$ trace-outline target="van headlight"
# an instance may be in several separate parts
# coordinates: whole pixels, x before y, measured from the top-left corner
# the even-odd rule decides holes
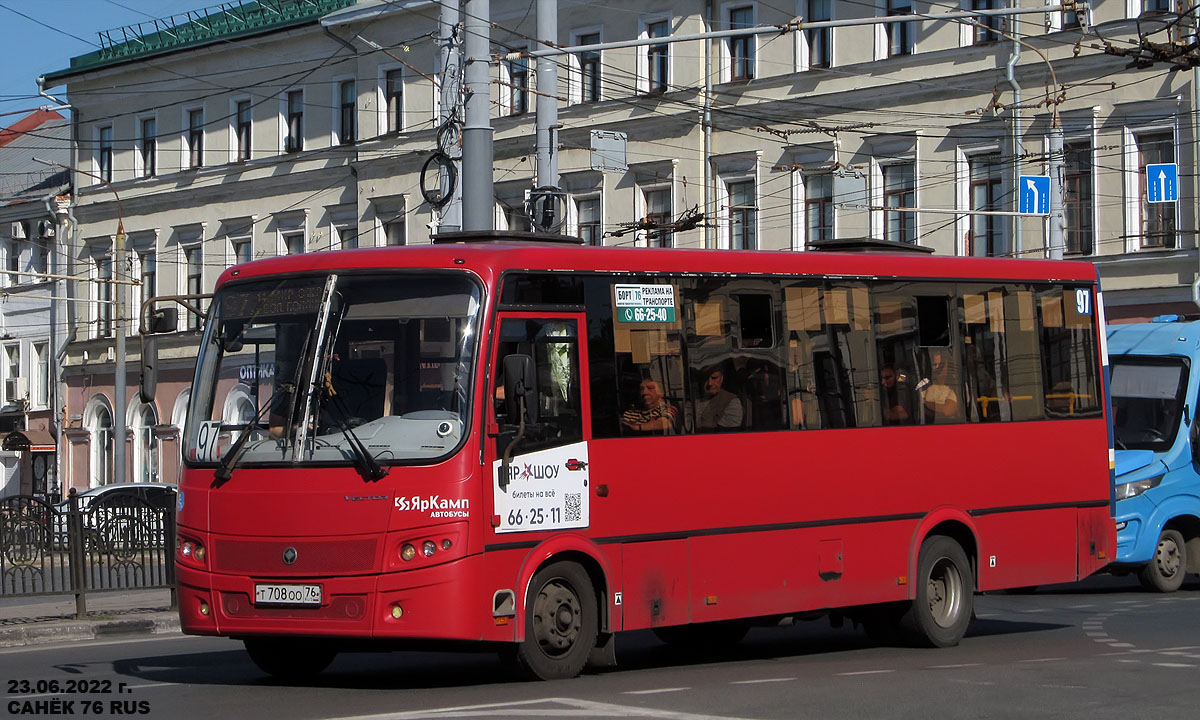
[[[1157,487],[1161,481],[1164,475],[1159,475],[1153,477],[1121,484],[1116,485],[1116,497],[1118,500],[1132,498],[1137,496],[1152,488]]]

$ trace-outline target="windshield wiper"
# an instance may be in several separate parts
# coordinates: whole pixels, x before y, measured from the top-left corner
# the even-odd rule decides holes
[[[356,469],[366,482],[375,482],[388,475],[389,469],[380,465],[376,458],[369,451],[348,423],[349,414],[337,392],[333,387],[330,373],[326,372],[324,376],[323,396],[333,401],[328,404],[334,408],[337,424],[354,456],[354,465]],[[313,411],[319,413],[320,409],[319,401]]]
[[[235,465],[239,462],[248,445],[249,438],[267,411],[274,403],[276,397],[282,392],[295,393],[295,384],[280,384],[251,420],[238,426],[241,434],[231,447],[223,456],[217,469],[214,474],[213,488],[219,487],[231,479]]]

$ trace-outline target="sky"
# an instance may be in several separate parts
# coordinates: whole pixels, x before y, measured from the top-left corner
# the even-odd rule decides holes
[[[37,94],[36,77],[69,67],[71,58],[99,49],[98,32],[198,9],[219,5],[221,0],[0,0],[0,127],[7,127],[21,118],[26,112],[51,103]],[[58,87],[55,93],[61,98],[63,88]]]

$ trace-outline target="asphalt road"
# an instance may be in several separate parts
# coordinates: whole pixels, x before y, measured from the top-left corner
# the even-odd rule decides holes
[[[659,643],[649,632],[618,636],[618,667],[559,682],[516,682],[493,653],[343,654],[314,684],[288,687],[261,674],[234,640],[174,636],[0,650],[0,670],[7,713],[49,717],[113,716],[116,710],[154,718],[379,718],[550,717],[583,718],[636,717],[690,720],[697,718],[1069,718],[1194,717],[1200,702],[1200,582],[1190,581],[1181,592],[1164,596],[1144,592],[1130,579],[1098,578],[1080,585],[1052,588],[1025,595],[977,596],[977,617],[960,647],[937,650],[874,646],[861,631],[817,621],[781,629],[756,628],[740,646],[714,657],[693,657]],[[46,705],[57,697],[75,703],[70,707]],[[86,693],[63,694],[69,682]]]

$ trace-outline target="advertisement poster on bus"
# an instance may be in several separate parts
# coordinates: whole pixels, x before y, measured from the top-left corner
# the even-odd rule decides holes
[[[517,456],[511,459],[508,476],[504,479],[501,460],[494,461],[493,477],[494,513],[499,516],[500,523],[496,528],[497,533],[526,532],[582,528],[589,526],[589,474],[587,442],[581,442]]]

